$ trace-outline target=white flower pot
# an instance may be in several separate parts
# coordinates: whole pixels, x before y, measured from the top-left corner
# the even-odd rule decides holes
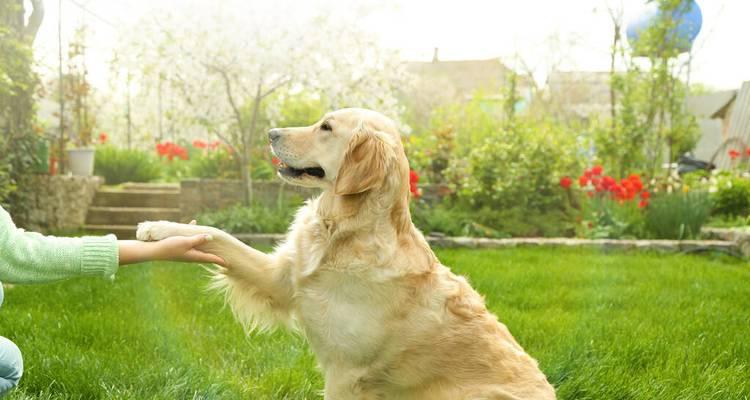
[[[95,149],[91,148],[79,148],[77,149],[71,149],[67,151],[68,155],[70,171],[71,171],[72,175],[79,176],[92,176],[94,168],[94,161]]]

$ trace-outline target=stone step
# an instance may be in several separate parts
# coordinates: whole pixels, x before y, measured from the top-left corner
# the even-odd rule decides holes
[[[125,190],[107,188],[101,189],[97,192],[92,205],[102,207],[147,207],[166,208],[179,207],[179,203],[180,195],[179,191],[175,192],[170,192],[158,190]]]
[[[167,191],[171,192],[175,191],[180,192],[180,184],[162,183],[130,183],[126,183],[121,186],[122,189],[127,190],[135,190],[158,191]]]
[[[87,234],[98,235],[115,234],[116,237],[121,240],[126,239],[135,239],[135,235],[137,227],[136,225],[85,225],[84,230]]]
[[[86,225],[136,225],[140,222],[148,220],[163,220],[178,221],[180,218],[180,208],[174,208],[131,207],[106,207],[96,206],[89,208],[86,220]]]

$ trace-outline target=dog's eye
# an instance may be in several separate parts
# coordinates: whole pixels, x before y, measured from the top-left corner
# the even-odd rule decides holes
[[[326,131],[332,131],[332,129],[331,125],[327,122],[323,122],[320,127],[321,130]]]

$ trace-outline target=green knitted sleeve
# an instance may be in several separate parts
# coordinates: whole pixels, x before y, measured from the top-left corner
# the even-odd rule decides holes
[[[46,282],[79,276],[93,276],[112,277],[118,269],[118,247],[116,238],[112,235],[100,237],[61,238],[23,231],[15,226],[7,212],[0,207],[0,281],[12,283],[23,283]]]

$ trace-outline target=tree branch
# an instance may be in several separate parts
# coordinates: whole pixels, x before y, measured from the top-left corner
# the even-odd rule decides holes
[[[260,100],[261,99],[265,98],[281,87],[291,82],[291,78],[284,78],[279,82],[271,87],[271,88],[259,95]]]
[[[244,125],[241,114],[240,110],[235,101],[232,89],[231,81],[226,70],[213,66],[208,65],[207,67],[219,73],[223,80],[227,97],[234,114],[237,121],[238,127],[241,132],[244,131]]]
[[[36,36],[41,25],[44,15],[45,11],[44,7],[43,0],[30,0],[33,8],[32,14],[30,16],[28,22],[24,28],[24,36],[28,43],[33,43]]]

